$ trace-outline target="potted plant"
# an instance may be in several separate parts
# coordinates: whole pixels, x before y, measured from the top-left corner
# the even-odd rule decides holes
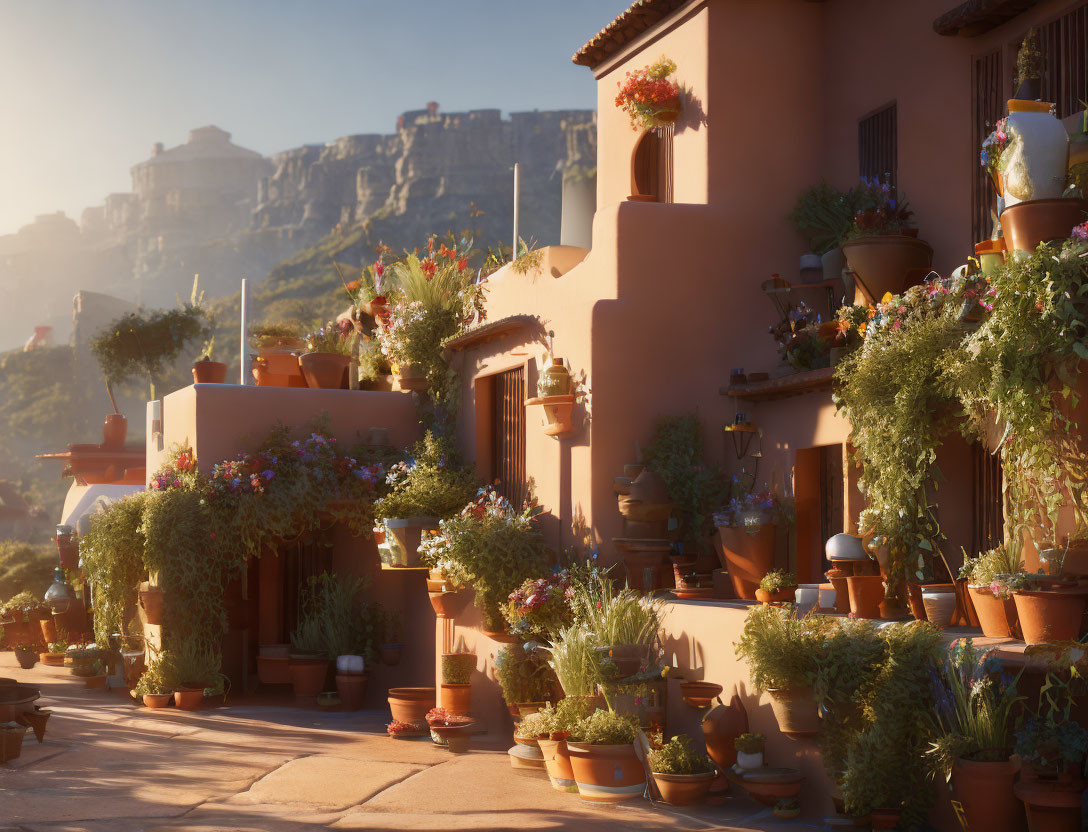
[[[561,699],[553,705],[550,701],[538,712],[540,735],[537,742],[543,756],[546,770],[553,788],[558,791],[569,793],[578,793],[566,741],[577,724],[588,717],[594,709],[587,698],[573,696]]]
[[[415,445],[406,459],[390,467],[386,475],[386,485],[389,491],[374,504],[375,517],[383,521],[387,536],[381,550],[387,565],[397,567],[418,567],[421,563],[418,552],[424,530],[438,530],[440,519],[454,515],[468,503],[476,492],[474,479],[470,471],[459,463],[455,448],[449,442],[428,431],[420,442]],[[432,558],[431,565],[438,560],[441,556]]]
[[[176,675],[167,655],[161,653],[149,664],[132,690],[132,695],[142,701],[145,707],[156,709],[168,707],[174,700],[174,692],[178,686]]]
[[[258,386],[297,387],[306,387],[307,383],[301,372],[298,355],[306,347],[301,326],[295,323],[271,323],[256,326],[250,329],[250,343],[257,351],[257,355],[252,362],[252,373]]]
[[[548,547],[533,521],[540,510],[530,499],[519,510],[491,487],[479,490],[477,497],[454,517],[440,521],[438,532],[420,544],[420,554],[425,563],[432,565],[440,561],[448,564],[446,571],[453,580],[475,589],[475,603],[483,614],[483,632],[505,638],[505,623],[502,610],[510,595],[526,580],[543,572],[547,565]]]
[[[789,218],[801,232],[807,236],[812,251],[821,256],[824,281],[840,279],[846,262],[841,247],[850,230],[855,214],[859,207],[856,189],[841,191],[826,183],[819,183],[802,191]]]
[[[959,577],[965,580],[984,635],[993,638],[1018,638],[1020,632],[1015,602],[1002,580],[1022,571],[1023,563],[1018,553],[1014,553],[1012,548],[1003,544],[983,552],[974,558],[965,558]]]
[[[573,622],[573,612],[566,596],[573,586],[567,572],[563,570],[546,578],[529,578],[510,594],[502,610],[509,632],[521,639],[538,641],[551,637]]]
[[[781,570],[772,570],[761,579],[756,594],[756,599],[765,605],[787,603],[792,602],[797,586],[796,577],[794,573]]]
[[[548,652],[545,648],[535,649],[531,647],[527,649],[520,643],[506,644],[496,656],[494,664],[495,677],[500,686],[504,700],[513,715],[519,715],[519,706],[530,705],[542,707],[544,703],[554,698],[555,677],[547,659]],[[595,682],[583,681],[582,684],[592,687],[588,695],[595,693]]]
[[[725,558],[723,565],[728,571],[737,597],[744,600],[755,600],[755,593],[763,577],[773,568],[776,543],[776,526],[783,518],[782,506],[777,496],[769,492],[758,492],[732,498],[728,506],[714,515]]]
[[[330,321],[307,336],[306,346],[308,351],[299,357],[299,365],[308,386],[312,388],[339,389],[347,387],[347,377],[355,342],[354,323],[346,317],[338,321]]]
[[[1082,797],[1086,784],[1082,775],[1084,762],[1088,749],[1088,732],[1076,722],[1052,714],[1045,717],[1030,717],[1017,733],[1015,750],[1026,770],[1013,788],[1015,795],[1024,803],[1030,832],[1046,832],[1050,830],[1076,830],[1081,828]]]
[[[574,778],[581,798],[590,802],[603,803],[616,803],[642,796],[645,789],[645,770],[635,751],[634,742],[639,732],[638,721],[632,716],[609,710],[597,710],[573,727],[567,741]]]
[[[690,736],[681,733],[657,748],[649,750],[648,759],[650,771],[665,803],[676,806],[688,806],[699,802],[705,797],[716,774],[715,767],[705,753],[694,748]]]
[[[443,653],[441,659],[441,694],[440,703],[451,715],[460,716],[466,715],[470,712],[471,677],[476,668],[477,656],[473,653]]]
[[[399,610],[387,610],[383,609],[380,614],[380,638],[377,648],[381,663],[389,666],[399,665],[404,646],[403,637],[403,613]]]
[[[1080,635],[1086,600],[1081,587],[1057,584],[1047,577],[1033,574],[1020,573],[1005,580],[997,581],[999,594],[1011,591],[1024,642],[1030,645],[1077,640]]]
[[[747,661],[752,682],[757,691],[766,691],[770,695],[772,707],[782,732],[792,735],[818,733],[820,728],[812,687],[817,669],[817,657],[825,638],[835,626],[831,619],[812,614],[800,619],[794,618],[789,610],[771,606],[752,607],[747,617],[740,641],[736,645],[736,654]]]
[[[224,383],[226,379],[227,367],[225,363],[213,360],[214,342],[214,335],[210,335],[205,342],[199,356],[192,369],[194,383]],[[209,329],[214,326],[214,321],[209,320]]]
[[[4,603],[0,610],[0,624],[3,628],[4,639],[7,645],[24,644],[44,647],[47,642],[43,642],[43,630],[39,623],[39,618],[44,621],[48,614],[48,609],[29,591],[23,590]]]
[[[388,701],[394,721],[398,721],[418,726],[425,726],[425,715],[435,707],[435,689],[431,687],[395,687],[388,690]]]
[[[387,734],[394,739],[412,739],[424,736],[428,730],[416,723],[402,721],[395,718],[387,725]]]
[[[38,653],[37,649],[33,644],[16,644],[13,648],[15,656],[21,668],[26,669],[30,669],[38,662]]]
[[[43,665],[63,668],[69,645],[67,641],[66,634],[62,633],[58,635],[57,640],[49,644],[46,652],[40,654],[40,660]]]
[[[325,680],[329,670],[330,658],[326,624],[324,617],[325,610],[323,584],[330,577],[326,572],[321,576],[312,576],[299,590],[299,607],[297,625],[290,635],[292,648],[288,667],[295,698],[316,700],[317,695],[326,689]]]
[[[146,623],[153,626],[159,626],[163,624],[164,602],[164,590],[158,586],[150,584],[146,588],[139,589],[139,605],[143,610]]]
[[[84,677],[84,684],[87,689],[101,689],[105,687],[106,678],[108,674],[106,666],[100,659],[95,659],[91,667],[92,672]]]
[[[1038,30],[1034,27],[1030,27],[1019,48],[1016,60],[1016,73],[1014,81],[1015,94],[1014,98],[1019,100],[1034,101],[1040,97],[1041,81],[1045,66],[1044,57],[1038,43]]]
[[[657,654],[662,606],[660,601],[644,596],[627,587],[617,590],[612,580],[598,573],[576,583],[571,594],[570,603],[576,619],[584,623],[596,643],[595,651],[599,654],[596,669],[609,681],[630,677],[648,668]]]
[[[734,746],[736,753],[737,767],[743,770],[750,770],[762,768],[764,764],[765,739],[762,734],[754,733],[744,733],[734,739]]]
[[[842,246],[849,268],[854,272],[856,281],[855,303],[877,304],[888,293],[896,294],[917,282],[930,270],[933,250],[930,246],[917,238],[917,232],[912,223],[913,212],[889,182],[862,179],[857,189],[858,206],[852,225]]]
[[[468,751],[475,722],[470,716],[449,713],[445,708],[438,707],[431,710],[426,716],[426,721],[435,743],[444,744],[451,753],[464,753]]]
[[[937,682],[934,713],[935,735],[929,754],[937,774],[950,782],[954,798],[962,804],[970,828],[1014,832],[1024,827],[1022,807],[1013,794],[1013,786],[1017,778],[1017,765],[1011,758],[1017,719],[1014,714],[1024,697],[1016,694],[1020,673],[1010,681],[1004,676],[1002,666],[989,654],[983,654],[968,640],[955,642],[942,662]]]
[[[517,744],[539,750],[538,741],[542,736],[547,736],[544,730],[544,722],[539,710],[531,713],[523,713],[520,718],[515,724],[514,739]]]

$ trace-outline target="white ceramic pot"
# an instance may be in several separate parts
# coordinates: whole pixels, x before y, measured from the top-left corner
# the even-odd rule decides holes
[[[845,257],[841,248],[837,246],[821,256],[821,266],[823,274],[823,280],[828,281],[842,278],[842,273],[845,267]],[[852,297],[852,293],[848,297]]]
[[[956,607],[956,595],[954,590],[948,589],[931,590],[923,588],[922,593],[922,598],[927,617],[932,624],[941,630],[949,626]]]
[[[823,586],[821,585],[819,589],[819,608],[826,610],[832,610],[835,608],[836,592],[833,586]]]
[[[801,256],[799,267],[800,279],[803,284],[808,284],[817,283],[823,280],[823,263],[820,256],[812,253],[808,253]]]
[[[746,770],[758,769],[763,767],[763,762],[764,756],[762,751],[754,753],[749,753],[737,751],[736,755],[738,768]]]
[[[1051,104],[1044,102],[1009,100],[1008,105],[1009,112],[1007,129],[1010,135],[1010,143],[1002,155],[1001,162],[1004,188],[1005,208],[1010,207],[1022,201],[1060,198],[1065,191],[1069,144],[1068,134],[1060,121],[1050,112]]]
[[[363,673],[365,668],[363,656],[359,655],[344,654],[337,657],[337,673],[343,675],[359,675]]]
[[[820,589],[819,584],[800,584],[795,591],[795,604],[799,615],[805,615],[816,606],[819,601]]]
[[[865,551],[860,537],[844,533],[839,533],[829,538],[825,545],[825,554],[829,560],[864,561],[868,556]]]

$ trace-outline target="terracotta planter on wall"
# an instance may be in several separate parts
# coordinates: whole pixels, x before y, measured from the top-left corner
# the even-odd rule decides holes
[[[877,304],[886,292],[897,294],[922,280],[931,267],[933,250],[928,244],[914,237],[903,235],[863,237],[847,241],[842,247],[848,266],[856,275],[855,303]]]
[[[1025,643],[1030,644],[1077,640],[1080,634],[1085,605],[1085,597],[1081,593],[1060,590],[1042,591],[1025,591],[1013,592],[1016,610]]]
[[[303,355],[299,358],[299,365],[308,387],[323,389],[347,389],[347,371],[351,361],[350,356],[333,353],[314,352]]]
[[[115,413],[106,415],[103,430],[103,446],[109,449],[115,450],[124,448],[127,435],[127,418],[123,415],[119,413]]]
[[[465,606],[468,599],[468,593],[454,591],[454,592],[428,592],[431,604],[438,618],[452,619],[458,615]]]
[[[811,689],[803,686],[783,689],[771,689],[767,691],[771,701],[772,709],[778,722],[779,728],[783,733],[793,736],[819,733],[821,729],[817,706]]]
[[[226,379],[227,367],[225,363],[207,360],[195,362],[192,369],[192,374],[194,383],[215,383],[220,384],[224,383]]]
[[[304,388],[308,386],[300,368],[298,356],[288,352],[262,354],[253,359],[251,372],[258,386],[285,387]]]
[[[671,548],[669,541],[664,539],[643,539],[613,538],[613,542],[622,556],[629,586],[639,592],[649,592],[666,587],[666,579],[668,564],[668,554]]]
[[[885,593],[882,576],[877,575],[854,575],[846,577],[850,611],[855,618],[874,619],[880,618],[880,605],[884,599]]]
[[[996,599],[989,587],[971,587],[970,591],[984,636],[996,638],[1019,638],[1019,625],[1014,598]]]
[[[999,762],[977,762],[959,758],[954,763],[951,776],[951,782],[954,798],[961,803],[970,829],[991,832],[1025,832],[1026,820],[1023,806],[1012,791],[1017,778],[1018,767],[1010,760]]]
[[[413,365],[409,365],[404,367],[397,367],[395,374],[399,388],[404,391],[417,392],[425,392],[429,387],[429,382],[423,372],[417,367]]]
[[[641,797],[645,789],[646,780],[643,765],[637,756],[633,744],[619,745],[595,745],[567,742],[572,769],[580,797],[588,802],[601,803],[617,803]]]
[[[426,714],[435,706],[435,689],[431,687],[400,687],[389,689],[388,700],[393,718],[408,723],[424,723]]]
[[[149,625],[162,625],[164,601],[164,594],[163,590],[157,587],[152,587],[145,590],[139,590],[139,602],[144,611],[146,620]]]
[[[446,709],[449,714],[460,716],[465,716],[469,714],[471,701],[471,684],[451,684],[443,683],[440,687],[440,706]]]
[[[1041,242],[1067,239],[1074,227],[1084,221],[1086,202],[1080,199],[1057,198],[1025,201],[1006,208],[1001,214],[1000,220],[1008,248],[1032,253]]]
[[[776,540],[776,525],[767,523],[760,526],[757,532],[749,533],[743,527],[729,526],[719,526],[718,531],[723,546],[725,561],[723,567],[728,569],[737,597],[744,600],[755,600],[755,593],[761,579],[773,569]]]

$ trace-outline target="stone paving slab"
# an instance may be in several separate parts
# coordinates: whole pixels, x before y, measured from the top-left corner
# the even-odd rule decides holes
[[[228,803],[298,804],[342,810],[367,801],[376,794],[422,771],[424,766],[322,755],[296,759],[286,763],[254,783],[246,792],[233,796]]]

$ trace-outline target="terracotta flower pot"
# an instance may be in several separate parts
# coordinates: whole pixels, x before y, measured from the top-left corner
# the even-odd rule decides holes
[[[397,367],[395,374],[399,388],[404,391],[423,392],[429,388],[429,382],[423,372],[417,367],[413,365],[408,365],[403,367]]]
[[[265,354],[260,355],[252,360],[251,371],[258,386],[285,387],[304,388],[308,386],[300,368],[298,356],[288,352],[271,353]]]
[[[1012,792],[1017,778],[1017,765],[1010,760],[999,762],[977,762],[960,758],[954,761],[951,777],[951,784],[954,798],[962,804],[969,828],[991,832],[1023,832],[1027,828],[1023,805]]]
[[[664,802],[674,806],[688,806],[700,802],[706,795],[716,775],[714,771],[700,774],[668,774],[652,772],[653,778],[660,792]]]
[[[121,414],[116,413],[106,415],[103,430],[103,446],[108,449],[115,450],[124,448],[125,442],[127,435],[127,418]]]
[[[153,709],[167,708],[174,700],[174,696],[171,692],[164,694],[147,694],[143,695],[142,699],[144,706]]]
[[[408,723],[419,723],[424,722],[427,712],[435,707],[435,689],[431,687],[399,687],[389,689],[388,701],[394,719]]]
[[[46,731],[46,726],[48,721],[52,714],[52,711],[45,709],[34,709],[23,712],[19,719],[19,721],[28,726],[34,733],[36,739],[39,744],[43,742]]]
[[[191,711],[197,710],[201,707],[204,698],[203,689],[198,690],[179,690],[174,692],[174,701],[175,707],[182,710]]]
[[[588,802],[603,803],[616,803],[642,796],[645,790],[645,773],[642,763],[636,755],[633,744],[617,745],[592,745],[583,743],[567,742],[572,769],[580,797]]]
[[[770,689],[766,692],[770,696],[772,708],[782,732],[791,736],[819,733],[821,729],[817,707],[811,687],[794,687],[782,689]]]
[[[261,655],[257,657],[258,678],[262,684],[275,685],[282,685],[291,684],[291,675],[289,669],[290,657],[266,656]]]
[[[646,645],[632,644],[625,645],[610,645],[595,648],[597,652],[607,657],[615,665],[619,678],[624,678],[634,675],[647,663],[648,651]]]
[[[1085,597],[1075,592],[1056,590],[1043,591],[1018,591],[1013,593],[1016,610],[1025,643],[1032,644],[1075,640],[1079,638],[1085,605]]]
[[[762,524],[756,533],[749,533],[743,527],[725,526],[718,526],[719,536],[723,546],[725,561],[723,567],[728,569],[736,596],[743,600],[755,600],[755,593],[760,581],[774,566],[774,555],[776,543],[776,526],[772,524]]]
[[[441,683],[440,688],[440,706],[444,708],[452,715],[464,716],[469,714],[471,701],[471,684],[453,684]]]
[[[876,619],[880,618],[880,605],[884,599],[885,592],[881,575],[853,575],[846,578],[850,612],[855,618]]]
[[[463,592],[429,592],[429,599],[437,617],[447,619],[455,618],[465,606],[468,600],[468,594]]]
[[[65,653],[56,653],[44,652],[39,655],[40,660],[43,665],[54,667],[63,667],[64,665]]]
[[[989,587],[971,587],[970,591],[983,633],[986,637],[999,638],[1019,638],[1019,623],[1014,598],[996,599]]]
[[[22,746],[27,730],[25,726],[14,724],[0,725],[0,762],[6,762],[18,758],[21,754]]]
[[[921,590],[923,603],[928,621],[939,629],[944,629],[951,625],[953,616],[956,610],[957,600],[955,589],[951,583],[946,585],[922,585]]]
[[[756,600],[765,605],[778,605],[793,602],[796,590],[796,586],[789,586],[773,592],[770,592],[757,588],[755,592]]]
[[[1032,253],[1041,242],[1068,238],[1073,228],[1085,220],[1086,203],[1080,199],[1057,198],[1024,201],[1006,208],[999,217],[1008,248]]]
[[[78,543],[73,534],[69,533],[56,535],[56,545],[58,552],[61,567],[66,570],[73,570],[78,568],[79,554]]]
[[[329,660],[322,658],[296,658],[292,657],[289,661],[288,667],[294,695],[299,698],[314,698],[325,689],[324,681],[328,672]]]
[[[336,674],[336,687],[343,709],[347,711],[358,711],[364,707],[368,680],[367,674]]]
[[[163,590],[157,587],[152,587],[145,590],[140,590],[139,595],[140,605],[143,609],[147,623],[151,625],[162,625],[164,602],[164,594]]]
[[[85,688],[90,689],[105,689],[106,675],[95,675],[86,677],[84,679]]]
[[[314,352],[303,355],[299,358],[300,369],[309,388],[334,389],[341,389],[346,387],[347,371],[351,361],[350,356],[333,353]]]
[[[32,649],[30,650],[14,650],[17,661],[22,669],[31,669],[38,662],[38,654]]]
[[[577,793],[578,789],[575,781],[567,744],[565,740],[538,739],[538,746],[543,756],[546,770],[552,786],[555,790],[567,793]]]
[[[472,731],[475,724],[471,721],[452,724],[436,724],[430,726],[430,731],[440,739],[444,741],[447,748],[451,753],[466,753],[469,749]]]
[[[379,657],[382,664],[389,666],[397,666],[400,662],[404,644],[379,644],[378,649]]]
[[[227,367],[226,363],[207,360],[195,362],[192,368],[192,374],[194,383],[213,383],[220,384],[224,383],[226,379]]]
[[[1079,780],[1068,783],[1035,779],[1023,779],[1014,785],[1013,792],[1023,802],[1026,812],[1028,829],[1032,832],[1081,832],[1082,796],[1086,782]]]
[[[26,644],[44,648],[43,632],[39,622],[33,620],[24,622],[20,620],[2,624],[5,644],[10,647],[20,644]]]
[[[57,629],[54,621],[51,617],[42,619],[38,622],[42,636],[46,644],[54,643],[57,639]]]
[[[671,548],[669,541],[662,539],[651,539],[639,540],[623,538],[613,538],[613,542],[622,556],[629,586],[639,592],[651,592],[655,590],[665,588],[668,563],[668,554]]]
[[[680,683],[682,699],[689,706],[701,709],[708,708],[723,689],[721,685],[714,683],[702,681],[685,681]]]
[[[896,294],[921,281],[931,268],[933,250],[926,242],[905,235],[859,237],[843,244],[842,249],[850,269],[856,275],[855,303],[877,304],[887,292]]]

